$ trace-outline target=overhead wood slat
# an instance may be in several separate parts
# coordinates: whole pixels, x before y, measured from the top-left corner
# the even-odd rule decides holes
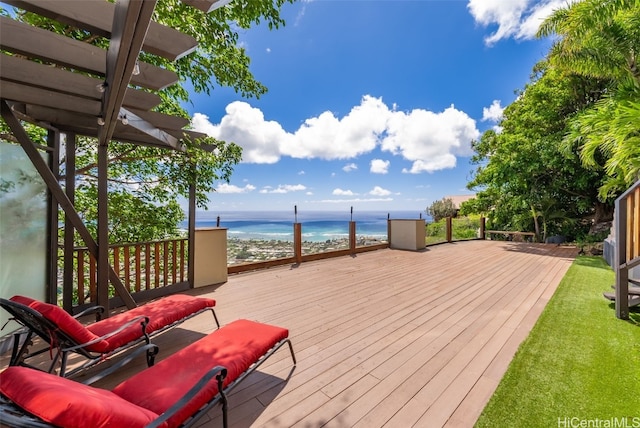
[[[17,83],[39,87],[93,99],[97,101],[101,99],[102,94],[97,87],[104,82],[102,80],[35,62],[4,54],[0,54],[0,74],[3,80],[9,80]],[[123,105],[130,108],[145,110],[149,110],[160,104],[161,98],[156,94],[128,88]]]
[[[198,9],[206,13],[208,13],[227,4],[231,2],[231,0],[181,0],[186,4],[193,7]]]
[[[127,117],[128,126],[155,138],[155,139],[176,150],[183,150],[182,144],[172,135],[160,129],[155,125],[146,121],[132,112],[125,109],[121,109],[120,114]]]
[[[56,109],[47,107],[29,105],[20,115],[20,119],[35,123],[43,122],[48,123],[55,123],[58,130],[65,132],[73,132],[79,135],[94,137],[97,135],[98,129],[97,123],[94,117]],[[166,149],[169,148],[165,143],[162,143],[155,138],[141,132],[137,131],[132,127],[118,123],[114,131],[113,140],[118,141]]]
[[[95,46],[16,21],[6,17],[0,17],[0,47],[12,52],[86,72],[102,76],[106,75],[106,51]],[[140,73],[131,77],[131,84],[155,90],[160,90],[178,82],[178,77],[176,73],[144,62],[139,62]]]
[[[0,91],[3,99],[29,104],[44,106],[91,115],[97,117],[100,113],[100,103],[94,100],[35,87],[16,83],[4,80],[0,80]]]
[[[133,113],[146,121],[153,123],[157,126],[163,129],[167,129],[180,130],[186,126],[191,122],[188,119],[177,116],[173,116],[167,115],[161,113],[149,111],[143,111],[136,109],[128,109]]]
[[[102,37],[111,38],[113,21],[116,5],[105,0],[85,0],[81,1],[73,0],[7,0],[3,2],[14,6],[55,20],[79,28],[87,30]],[[144,51],[174,61],[192,52],[197,47],[197,41],[191,36],[155,22],[151,22],[143,48]]]

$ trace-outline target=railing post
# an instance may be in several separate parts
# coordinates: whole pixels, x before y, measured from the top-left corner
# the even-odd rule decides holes
[[[485,234],[485,229],[486,219],[483,217],[481,217],[480,220],[480,234],[479,238],[483,240],[485,240],[486,239]]]
[[[452,241],[452,217],[447,217],[446,220],[446,239],[448,243],[451,243]]]
[[[301,223],[296,222],[294,225],[294,257],[297,263],[301,263],[302,259],[302,227]]]
[[[391,224],[390,213],[388,213],[387,218],[387,241],[389,244],[390,247],[391,239]]]
[[[349,225],[349,247],[352,255],[355,253],[356,245],[356,222],[350,220]]]

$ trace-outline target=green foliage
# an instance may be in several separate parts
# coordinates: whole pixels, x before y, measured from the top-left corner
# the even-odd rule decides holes
[[[640,313],[632,311],[629,322],[620,321],[615,316],[613,305],[602,297],[602,291],[609,291],[615,275],[601,257],[578,257],[568,271],[526,340],[521,345],[497,389],[478,420],[476,427],[492,427],[513,426],[540,427],[559,426],[558,420],[577,418],[575,427],[581,421],[594,420],[609,421],[626,417],[630,425],[640,409],[640,396],[620,385],[640,385],[640,344],[638,340],[638,325]]]
[[[452,240],[465,240],[474,239],[478,238],[478,234],[480,226],[480,215],[474,215],[467,217],[458,217],[452,220]]]
[[[478,238],[478,231],[480,227],[480,215],[473,215],[468,217],[459,217],[452,219],[452,238],[454,241],[474,239]],[[437,221],[431,222],[426,224],[426,241],[427,245],[439,243],[446,241],[446,230],[447,226],[446,221],[446,217]]]
[[[475,200],[462,206],[464,213],[486,213],[489,227],[493,229],[536,232],[539,240],[544,240],[547,236],[562,233],[574,235],[582,231],[587,225],[589,219],[604,220],[609,211],[601,207],[597,192],[603,181],[604,172],[585,168],[582,164],[576,147],[565,147],[562,143],[572,117],[578,112],[600,99],[607,86],[605,81],[590,79],[562,72],[542,61],[535,67],[531,82],[520,92],[518,99],[506,108],[501,122],[502,132],[487,131],[472,145],[475,152],[472,161],[478,166],[468,187],[477,191]]]
[[[604,167],[606,177],[600,189],[601,200],[616,196],[640,178],[640,69],[637,56],[640,51],[640,3],[636,0],[585,0],[571,3],[566,8],[558,10],[545,20],[538,33],[543,36],[555,33],[560,36],[548,56],[552,65],[566,72],[608,81],[607,92],[603,99],[581,112],[573,119],[571,129],[565,140],[566,144],[579,146],[582,161],[590,168]]]
[[[442,200],[434,201],[426,210],[427,214],[431,216],[436,222],[443,218],[450,217],[454,217],[457,212],[452,200],[449,198],[443,198]]]

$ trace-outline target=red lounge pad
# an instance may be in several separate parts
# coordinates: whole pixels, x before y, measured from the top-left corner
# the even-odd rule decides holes
[[[176,402],[213,367],[220,365],[228,369],[225,386],[237,378],[280,341],[288,337],[287,329],[246,320],[237,320],[219,329],[151,367],[137,374],[118,385],[112,391],[126,400],[159,414],[165,411]],[[168,426],[173,427],[177,426],[219,393],[214,378],[192,401],[168,421]]]
[[[204,309],[215,306],[215,300],[211,299],[180,294],[167,296],[92,324],[87,327],[89,331],[98,336],[102,336],[116,330],[122,325],[139,316],[147,316],[150,321],[146,328],[147,333],[152,333]],[[139,322],[107,339],[112,349],[116,349],[138,339],[143,335]]]
[[[6,369],[0,377],[0,389],[3,394],[20,407],[49,423],[66,428],[143,427],[158,417],[158,415],[128,402],[109,391],[84,385],[76,382],[47,373],[23,367],[13,366]]]
[[[22,296],[14,296],[10,300],[25,305],[38,312],[44,317],[57,325],[61,331],[73,339],[76,343],[81,344],[95,340],[101,336],[93,333],[84,326],[60,307],[56,305],[45,303]],[[110,349],[110,343],[104,340],[101,340],[87,347],[88,351],[99,352],[104,352]]]

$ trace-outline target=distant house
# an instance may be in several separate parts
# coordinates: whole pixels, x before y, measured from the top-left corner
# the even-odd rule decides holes
[[[462,203],[467,201],[473,198],[475,198],[476,194],[472,194],[468,195],[456,195],[446,196],[442,199],[451,199],[453,203],[454,208],[458,211],[459,210]]]

